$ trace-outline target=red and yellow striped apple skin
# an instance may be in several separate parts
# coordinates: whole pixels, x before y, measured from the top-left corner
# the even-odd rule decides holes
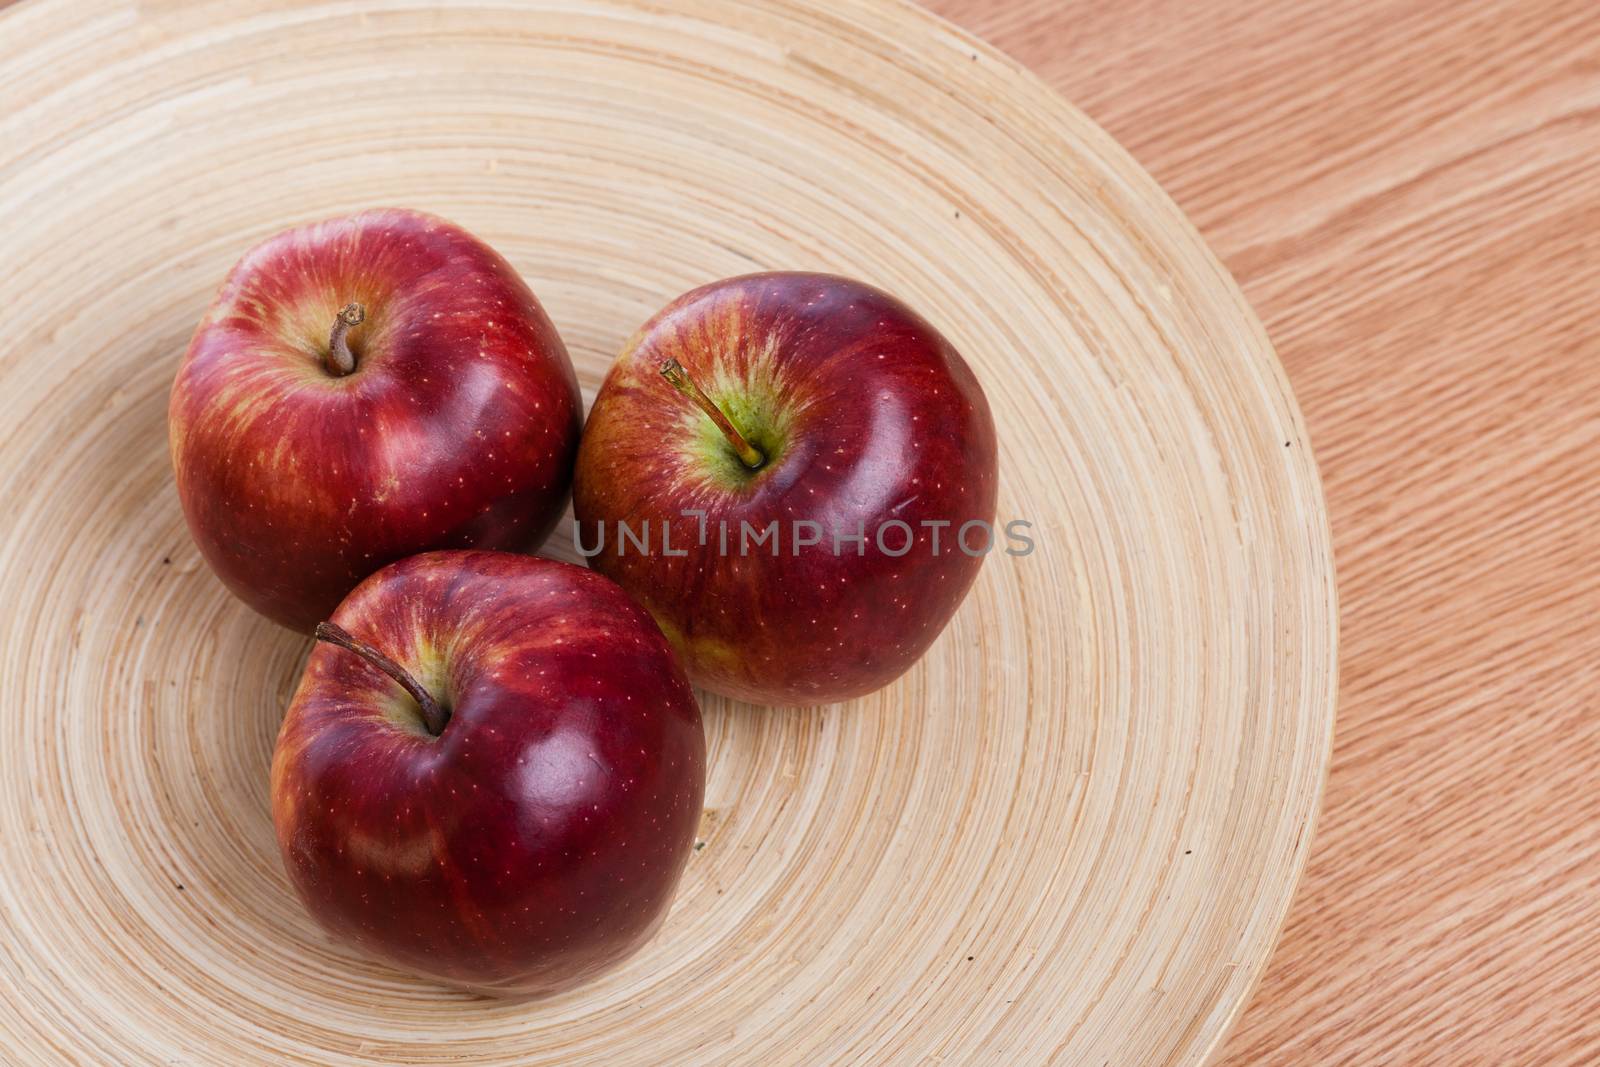
[[[376,210],[289,230],[254,247],[232,270],[195,334],[176,376],[169,403],[169,436],[179,495],[191,531],[207,562],[228,587],[256,610],[291,628],[310,630],[360,581],[390,561],[433,548],[533,549],[549,534],[565,506],[581,422],[581,403],[574,372],[561,339],[529,288],[501,256],[460,228],[436,217],[404,210]],[[357,369],[340,378],[323,366],[332,324],[341,307],[354,301],[366,308],[366,322],[349,332]]]
[[[437,552],[406,559],[366,579],[334,613],[333,622],[393,658],[451,710],[447,725],[436,738],[423,729],[416,703],[385,674],[355,654],[327,643],[316,646],[281,728],[270,775],[274,821],[289,877],[312,914],[331,932],[405,969],[457,986],[498,995],[546,994],[574,985],[635,951],[661,922],[693,845],[705,783],[705,745],[699,709],[686,678],[657,626],[614,583],[584,568],[532,557],[486,552]]]
[[[582,547],[604,546],[588,563],[616,580],[655,615],[697,685],[738,699],[777,705],[828,703],[875,691],[908,670],[943,630],[974,580],[983,560],[955,548],[956,533],[968,521],[994,522],[998,479],[995,427],[985,395],[964,359],[934,327],[899,300],[864,283],[826,274],[785,272],[749,275],[713,283],[678,298],[645,325],[614,364],[592,408],[579,455],[573,496]],[[679,362],[770,462],[745,474],[710,420],[662,379],[661,365],[671,358]],[[765,548],[741,555],[742,524],[761,531],[777,521],[783,538],[778,559]],[[916,542],[899,557],[881,549],[875,531],[894,520],[910,526]],[[797,519],[818,523],[825,543],[793,552],[790,534]],[[618,523],[638,532],[648,521],[654,542],[648,555],[620,541]],[[864,550],[844,541],[834,553],[831,532],[867,534]],[[924,521],[943,522],[939,555]],[[899,550],[905,533],[896,529],[885,534],[890,550]],[[671,556],[660,542],[663,522],[672,529]],[[699,516],[705,513],[707,543],[700,544]],[[719,539],[723,522],[731,532],[727,551]]]

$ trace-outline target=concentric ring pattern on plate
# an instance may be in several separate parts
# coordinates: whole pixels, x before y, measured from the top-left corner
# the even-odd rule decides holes
[[[1191,1063],[1213,1049],[1264,966],[1304,860],[1327,757],[1335,694],[1333,573],[1320,490],[1295,407],[1266,339],[1232,283],[1172,204],[1112,141],[1006,59],[904,3],[574,0],[481,3],[26,0],[0,16],[0,604],[0,654],[9,707],[0,720],[0,1042],[8,1062],[183,1063]],[[772,267],[854,274],[899,294],[944,329],[980,373],[1001,426],[1002,518],[1032,521],[1036,552],[990,558],[969,601],[923,663],[890,689],[850,705],[782,713],[706,699],[712,768],[700,849],[661,937],[595,985],[543,1003],[499,1003],[446,992],[363,959],[321,935],[290,894],[275,854],[265,787],[270,746],[308,642],[249,615],[203,567],[182,525],[165,451],[164,401],[177,359],[222,273],[250,242],[282,226],[377,203],[444,213],[502,248],[538,291],[571,347],[588,399],[629,332],[676,293],[716,277]]]

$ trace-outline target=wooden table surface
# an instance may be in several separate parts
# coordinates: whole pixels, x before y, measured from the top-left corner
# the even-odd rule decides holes
[[[1600,1061],[1600,7],[1591,0],[1332,1],[924,0],[931,8],[1011,53],[1110,131],[1169,190],[1238,279],[1277,345],[1309,424],[1332,514],[1342,601],[1342,701],[1334,759],[1311,863],[1272,965],[1220,1058],[1225,1064],[1592,1064]]]
[[[1178,201],[1236,277],[1274,339],[1308,421],[1330,504],[1342,602],[1341,709],[1325,807],[1307,872],[1272,965],[1221,1057],[1226,1064],[1600,1064],[1600,6],[1591,0],[1201,2],[1167,0],[926,0],[932,8],[1028,65],[1124,144]]]

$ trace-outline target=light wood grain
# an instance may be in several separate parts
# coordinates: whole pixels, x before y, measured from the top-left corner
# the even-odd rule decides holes
[[[1280,367],[1238,291],[1170,202],[1111,140],[1011,62],[904,3],[556,0],[438,6],[390,0],[253,4],[38,0],[0,14],[0,392],[9,407],[0,436],[0,656],[12,706],[0,720],[0,1038],[10,1061],[112,1063],[1196,1063],[1215,1046],[1265,965],[1305,857],[1332,734],[1335,609],[1328,533],[1314,465]],[[1036,522],[1035,555],[991,558],[957,620],[916,670],[886,691],[844,707],[781,713],[707,700],[711,771],[703,839],[661,938],[592,986],[534,1005],[475,1000],[390,971],[325,938],[300,909],[280,872],[266,806],[266,761],[307,642],[250,615],[204,569],[179,517],[165,451],[165,394],[184,341],[225,269],[250,242],[278,227],[376,202],[400,202],[451,216],[507,252],[562,327],[589,395],[626,336],[664,301],[698,282],[759,267],[829,268],[883,285],[929,315],[968,357],[986,386],[1001,429],[1002,516]]]
[[[1115,135],[1172,193],[1241,282],[1284,360],[1310,426],[1329,494],[1343,606],[1341,712],[1327,800],[1306,882],[1273,963],[1222,1060],[1229,1065],[1600,1063],[1600,174],[1600,7],[1586,0],[1481,2],[1063,3],[1058,0],[932,0],[931,6],[1019,57]]]

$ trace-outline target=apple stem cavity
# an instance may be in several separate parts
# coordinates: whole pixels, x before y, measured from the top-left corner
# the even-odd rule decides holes
[[[661,366],[661,374],[676,390],[696,404],[717,426],[724,435],[742,463],[752,470],[760,468],[766,460],[759,450],[753,447],[723,411],[708,397],[677,360],[668,358]]]
[[[348,344],[347,334],[350,329],[361,324],[367,313],[362,305],[352,302],[345,305],[337,314],[330,335],[327,368],[334,376],[346,376],[355,369],[356,359]]]
[[[440,735],[449,721],[449,714],[415,678],[395,661],[376,648],[354,637],[342,628],[330,622],[322,622],[317,625],[314,634],[317,640],[329,643],[354,653],[382,671],[402,687],[420,706],[425,727],[430,734],[436,737]]]

